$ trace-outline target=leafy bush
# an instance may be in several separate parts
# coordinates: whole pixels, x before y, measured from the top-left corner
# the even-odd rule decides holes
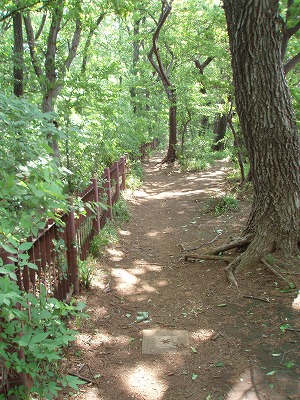
[[[227,194],[222,197],[212,197],[209,201],[207,208],[207,211],[210,212],[214,213],[216,215],[221,215],[226,212],[233,210],[237,210],[238,208],[238,201],[235,197],[230,194]]]
[[[126,184],[127,188],[133,190],[139,187],[143,184],[144,178],[144,172],[143,167],[140,161],[127,160],[127,171]]]
[[[39,398],[50,399],[54,398],[63,387],[69,387],[76,391],[78,390],[78,385],[84,382],[72,376],[61,376],[59,369],[59,363],[63,355],[63,348],[75,339],[76,332],[67,327],[64,318],[79,315],[83,316],[82,311],[85,305],[81,302],[69,304],[65,304],[53,298],[47,299],[45,286],[41,285],[38,298],[30,294],[21,292],[18,286],[11,277],[15,277],[11,266],[2,266],[0,281],[0,303],[1,311],[0,328],[0,356],[4,361],[7,372],[11,375],[23,373],[27,375],[31,383],[30,389],[23,386],[11,388],[7,396],[14,395],[19,399],[28,399],[29,394],[37,394]],[[19,358],[18,352],[22,349],[25,357]]]
[[[78,264],[79,278],[81,285],[88,289],[90,288],[94,274],[95,274],[96,264],[97,261],[91,256],[89,256],[86,260],[82,261],[83,260],[78,259]]]

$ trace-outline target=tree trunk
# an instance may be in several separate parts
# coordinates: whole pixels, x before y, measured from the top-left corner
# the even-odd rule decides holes
[[[226,133],[227,123],[227,117],[228,116],[219,114],[215,117],[214,126],[214,136],[215,134],[214,141],[215,142],[211,148],[215,151],[220,151],[224,150],[224,143],[223,139],[224,139]]]
[[[300,205],[300,154],[299,138],[289,90],[285,78],[280,55],[280,43],[281,39],[280,28],[278,24],[278,0],[224,0],[224,7],[226,15],[232,61],[237,110],[249,156],[253,178],[254,196],[251,213],[244,234],[253,234],[253,240],[242,257],[237,269],[251,266],[263,256],[274,250],[278,250],[289,256],[297,247],[299,237]]]
[[[13,19],[14,43],[14,73],[13,71],[14,77],[14,94],[20,98],[23,94],[24,90],[23,85],[23,72],[24,68],[23,49],[23,42],[22,19],[22,14],[18,12],[14,14]]]
[[[176,102],[174,105],[174,103],[170,106],[169,113],[169,142],[168,149],[166,157],[166,161],[169,162],[173,162],[177,159],[176,154],[177,134],[177,117],[176,112],[177,114],[177,109]]]

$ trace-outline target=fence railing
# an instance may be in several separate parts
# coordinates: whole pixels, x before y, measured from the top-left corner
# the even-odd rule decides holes
[[[105,224],[106,220],[112,218],[112,206],[119,198],[121,190],[125,190],[126,162],[125,158],[121,157],[119,161],[115,162],[110,168],[106,168],[100,178],[101,186],[96,178],[91,179],[91,183],[79,196],[84,207],[84,213],[76,213],[76,209],[72,208],[70,212],[66,213],[61,216],[62,225],[50,219],[45,229],[41,230],[37,237],[28,239],[34,243],[28,252],[29,256],[28,262],[33,263],[37,266],[37,270],[28,267],[16,268],[19,288],[38,297],[40,284],[43,284],[49,297],[54,297],[59,300],[68,301],[73,293],[79,293],[78,259],[85,260],[93,238]],[[1,257],[10,264],[9,253],[2,252]]]
[[[79,196],[85,209],[84,214],[76,212],[75,208],[61,216],[62,225],[50,219],[45,229],[41,230],[37,236],[28,239],[34,244],[28,251],[29,261],[37,266],[37,270],[26,266],[21,269],[16,264],[16,272],[19,288],[35,296],[39,295],[41,284],[45,287],[49,297],[54,297],[59,300],[68,301],[73,293],[79,293],[78,259],[85,260],[94,236],[104,227],[106,220],[112,218],[112,207],[119,198],[121,191],[125,189],[126,169],[126,162],[125,157],[121,157],[119,161],[115,162],[110,168],[106,168],[99,180],[95,178],[91,179],[91,183]],[[7,393],[10,387],[28,384],[26,373],[14,373],[13,377],[9,375],[5,366],[0,363],[0,395]],[[140,155],[141,161],[145,158],[149,150],[157,147],[158,141],[156,139],[140,147]],[[11,255],[0,248],[0,256],[5,264],[13,264],[10,260]],[[18,358],[24,358],[22,351],[18,350]]]

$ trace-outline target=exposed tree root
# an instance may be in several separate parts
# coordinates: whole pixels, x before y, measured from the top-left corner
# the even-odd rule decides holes
[[[237,248],[241,248],[246,246],[250,244],[253,237],[253,235],[252,234],[248,234],[241,238],[237,238],[232,240],[229,242],[215,248],[211,253],[212,254],[217,254],[222,253],[229,250]]]
[[[264,258],[261,260],[262,262],[271,272],[284,281],[290,286],[290,282],[282,275],[272,266],[267,262],[265,258]]]
[[[262,262],[271,272],[290,286],[290,282],[265,259],[265,255],[271,253],[273,249],[273,243],[269,241],[269,238],[265,236],[263,237],[255,236],[248,234],[243,237],[234,239],[229,242],[217,247],[210,252],[210,254],[191,254],[185,255],[184,259],[185,261],[198,260],[202,260],[206,259],[224,261],[229,263],[225,270],[225,274],[228,281],[231,285],[238,286],[235,276],[235,273],[250,267],[260,262]],[[235,249],[238,250],[245,249],[246,246],[246,250],[241,254],[236,257],[219,255],[224,252]]]

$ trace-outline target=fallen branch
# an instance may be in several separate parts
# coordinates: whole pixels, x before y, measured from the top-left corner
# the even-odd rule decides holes
[[[203,243],[200,245],[196,247],[192,248],[187,248],[187,249],[181,244],[179,245],[182,249],[183,252],[187,252],[196,250],[206,245],[208,245],[214,242],[218,237],[222,235],[222,231],[221,233],[218,233],[215,237],[215,238],[208,242],[204,243]]]
[[[192,259],[195,260],[200,259],[205,260],[203,259],[218,260],[228,262],[230,262],[234,260],[234,258],[233,257],[225,256],[221,256],[209,254],[199,254],[201,255],[193,254],[188,254],[190,255],[185,255],[184,260],[184,261],[188,261],[188,259]]]
[[[285,328],[285,330],[290,331],[300,332],[300,328],[295,328],[289,327],[291,328],[286,327],[288,328]]]
[[[270,303],[271,302],[267,299],[257,297],[249,295],[243,295],[243,298],[248,298],[258,300],[264,302]]]
[[[79,378],[80,379],[89,383],[93,383],[93,384],[97,385],[97,382],[96,381],[89,378],[84,377],[78,374],[72,373],[70,373],[68,374]]]

